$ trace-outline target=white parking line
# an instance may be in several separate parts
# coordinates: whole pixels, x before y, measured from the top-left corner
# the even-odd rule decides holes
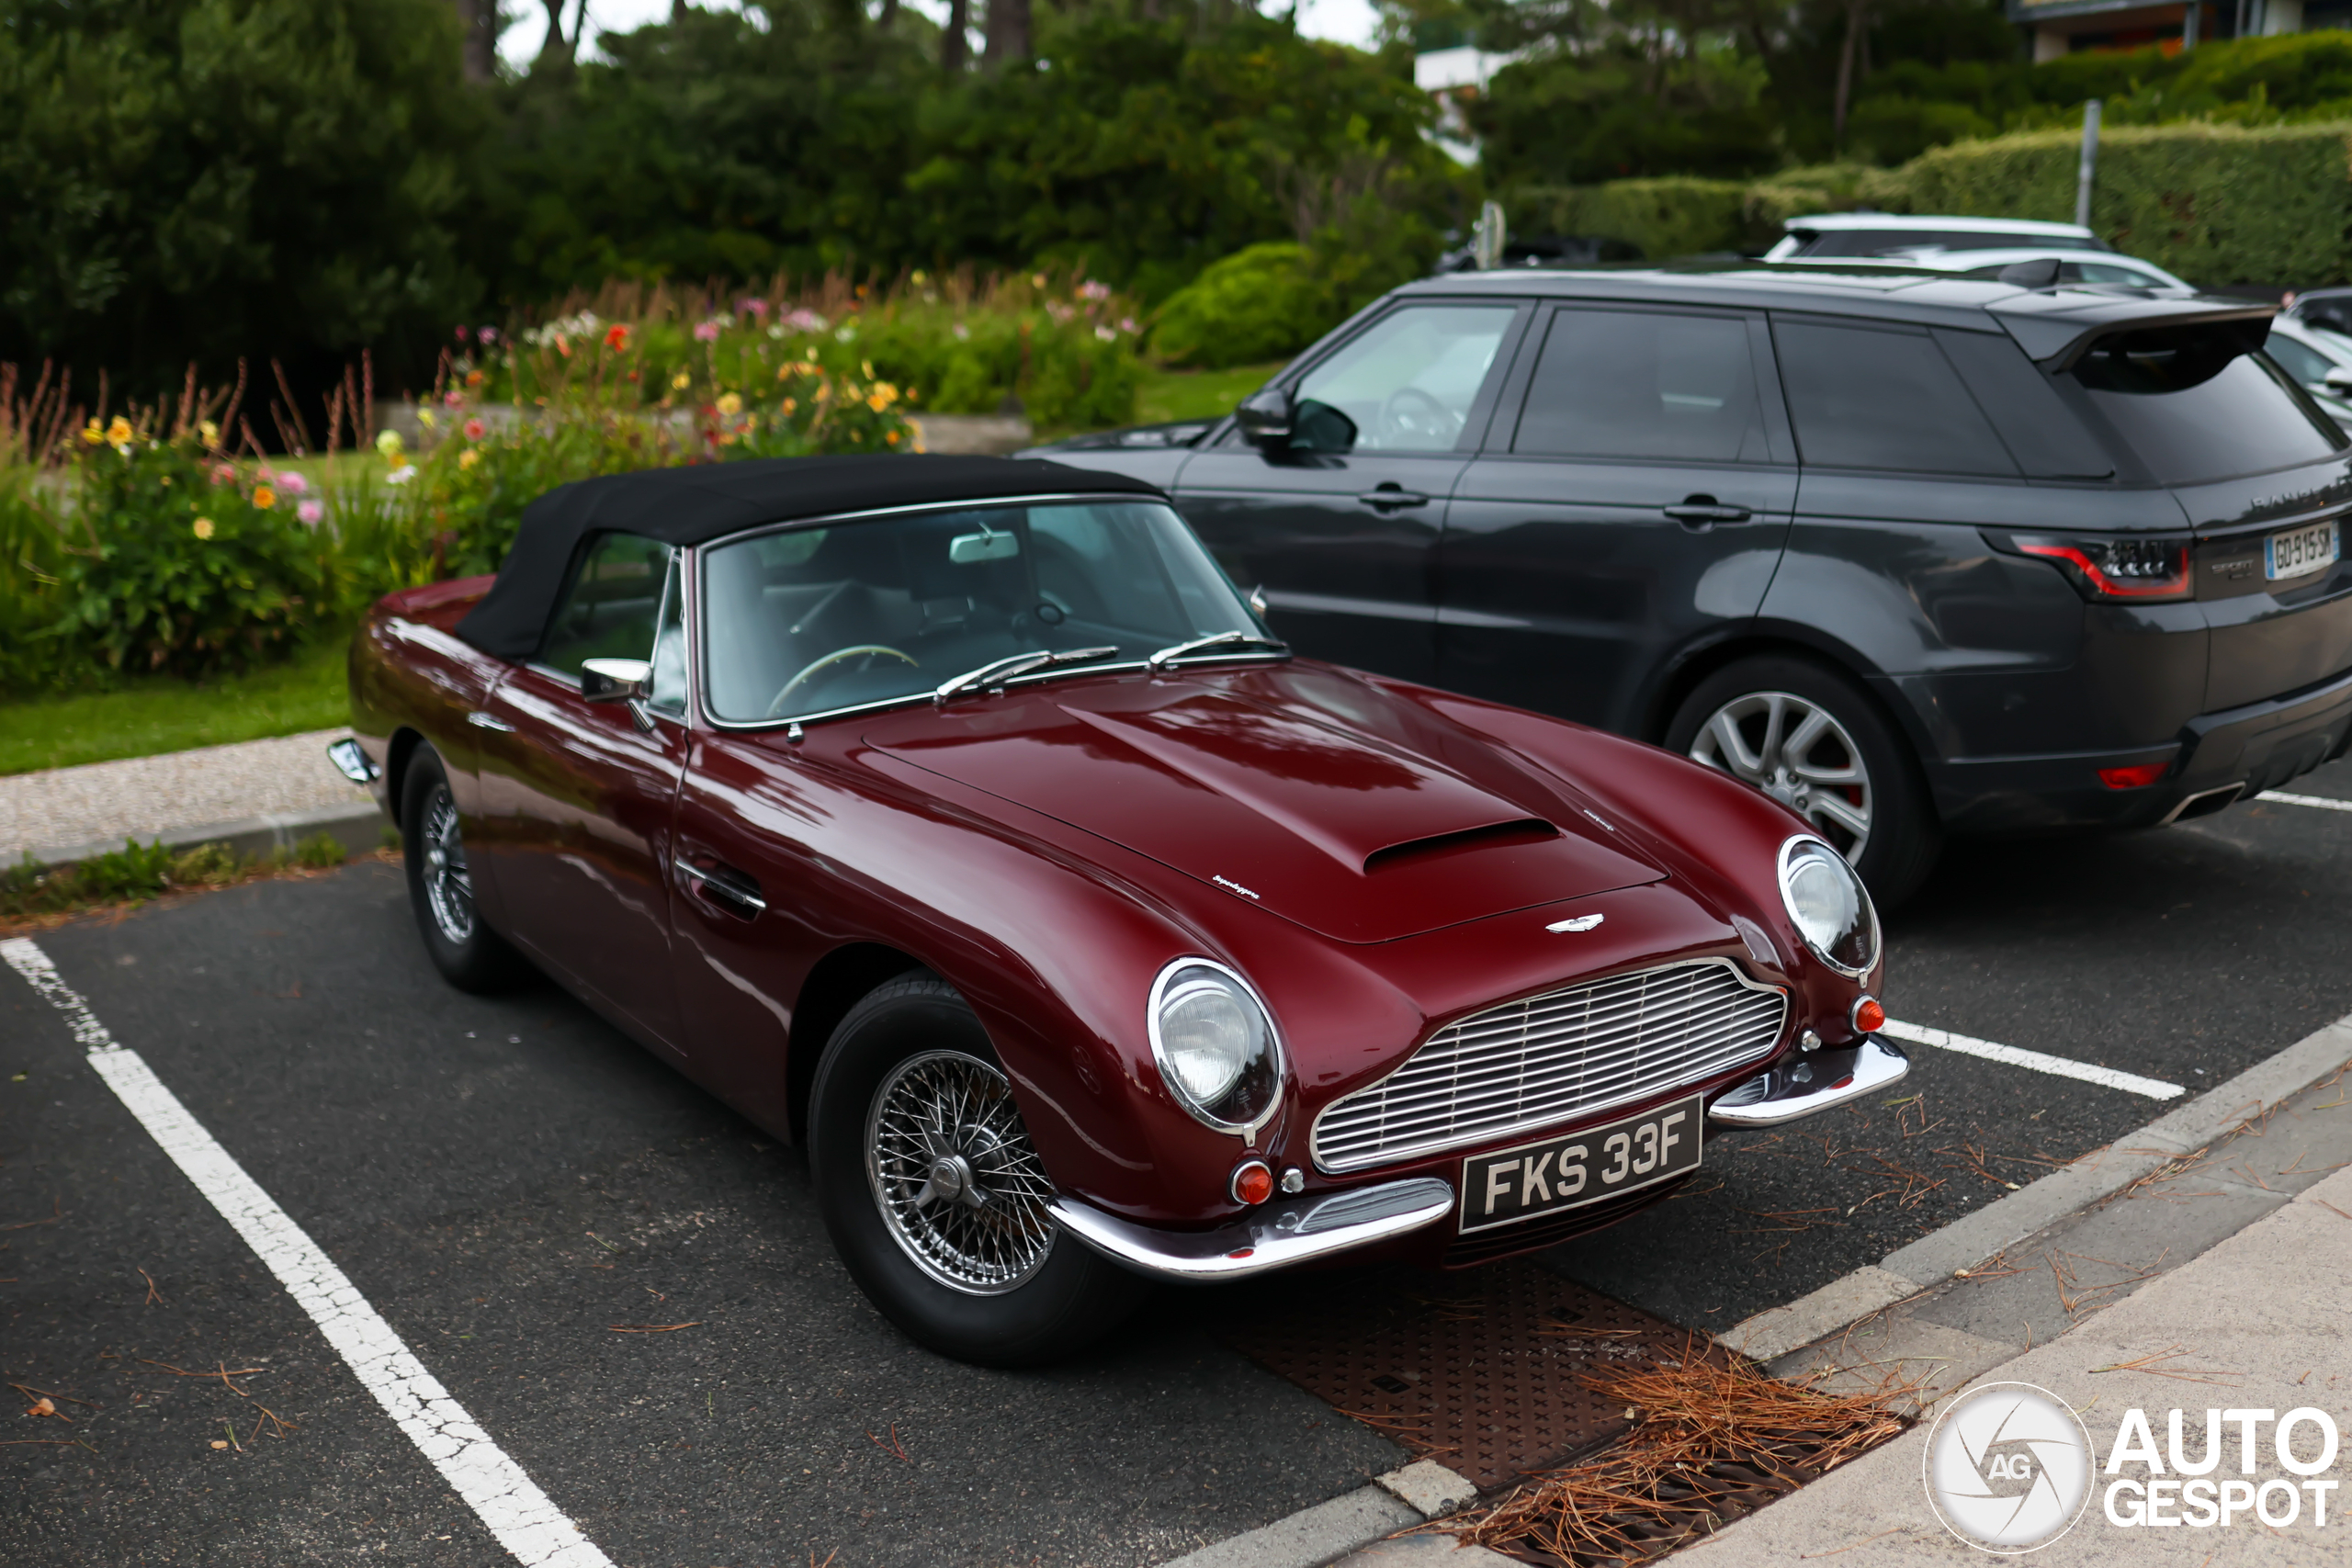
[[[2259,792],[2256,798],[2259,800],[2339,811],[2352,812],[2352,801],[2272,791]]]
[[[0,955],[64,1016],[93,1067],[191,1181],[239,1234],[314,1322],[362,1383],[514,1558],[530,1568],[612,1568],[609,1561],[452,1398],[325,1254],[243,1170],[132,1050],[116,1043],[80,995],[66,986],[46,953],[28,939],[0,940]]]
[[[2184,1087],[2094,1065],[1935,1029],[1890,1020],[1880,1032],[1900,1040],[2102,1086],[2161,1100],[2177,1098],[2185,1092]]]

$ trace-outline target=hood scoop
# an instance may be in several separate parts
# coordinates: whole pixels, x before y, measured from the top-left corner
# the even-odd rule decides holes
[[[1227,690],[1164,680],[1033,691],[967,711],[909,710],[876,720],[867,742],[908,762],[1090,831],[1341,942],[1378,942],[1509,911],[1656,881],[1663,872],[1550,798],[1510,799],[1418,752],[1290,707],[1259,704]]]

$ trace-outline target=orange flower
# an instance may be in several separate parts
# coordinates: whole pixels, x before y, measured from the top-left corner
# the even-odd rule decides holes
[[[273,507],[277,499],[276,492],[270,486],[265,484],[256,486],[252,494],[252,503],[256,509],[267,510]]]
[[[605,334],[605,342],[607,347],[616,351],[626,351],[628,345],[628,329],[625,324],[616,323],[609,327]]]

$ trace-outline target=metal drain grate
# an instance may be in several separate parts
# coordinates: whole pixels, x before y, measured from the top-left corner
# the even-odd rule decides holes
[[[1228,1337],[1235,1348],[1340,1410],[1455,1471],[1485,1491],[1515,1483],[1528,1471],[1555,1467],[1615,1438],[1629,1428],[1621,1406],[1611,1406],[1578,1379],[1615,1366],[1721,1353],[1709,1339],[1573,1284],[1533,1264],[1514,1261],[1464,1274],[1400,1270],[1297,1276],[1261,1325]]]

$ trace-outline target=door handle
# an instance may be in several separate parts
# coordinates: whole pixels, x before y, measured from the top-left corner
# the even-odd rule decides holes
[[[753,919],[767,908],[755,880],[742,874],[722,868],[706,869],[683,860],[674,862],[679,872],[694,882],[706,899],[726,911],[746,920]]]
[[[1735,524],[1750,520],[1753,514],[1747,507],[1717,503],[1712,496],[1692,495],[1679,504],[1667,505],[1661,509],[1666,516],[1688,526],[1700,527],[1718,524]]]
[[[516,726],[497,718],[483,711],[472,711],[468,714],[466,722],[474,727],[499,733],[514,733]]]
[[[1430,498],[1426,494],[1403,490],[1390,483],[1357,496],[1358,502],[1379,510],[1413,508],[1428,504]]]

